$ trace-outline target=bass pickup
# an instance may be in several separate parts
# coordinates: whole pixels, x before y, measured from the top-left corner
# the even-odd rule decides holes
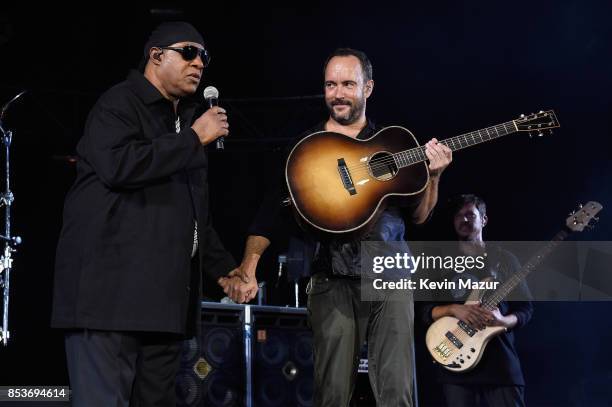
[[[471,337],[475,335],[476,331],[476,330],[469,325],[463,321],[460,320],[458,323],[458,326],[466,333]]]

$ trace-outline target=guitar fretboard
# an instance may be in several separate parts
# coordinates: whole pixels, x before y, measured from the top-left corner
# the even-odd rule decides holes
[[[569,234],[567,231],[562,230],[549,242],[533,256],[525,264],[520,271],[513,274],[504,282],[483,302],[482,306],[488,310],[492,310],[497,307],[500,302],[511,293],[514,288],[530,273],[540,265],[544,260]]]
[[[517,130],[513,120],[505,123],[457,136],[441,141],[441,143],[447,146],[453,151],[455,151],[488,141],[516,132]],[[428,159],[425,153],[425,146],[418,147],[393,154],[394,161],[398,168],[403,168],[424,161]]]

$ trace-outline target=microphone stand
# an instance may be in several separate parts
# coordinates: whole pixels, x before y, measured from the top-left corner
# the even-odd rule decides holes
[[[5,189],[3,193],[0,193],[0,206],[4,205],[5,209],[5,224],[4,235],[0,235],[0,239],[5,243],[4,250],[0,258],[0,287],[3,291],[2,326],[0,329],[0,341],[6,346],[10,337],[8,326],[9,295],[10,283],[10,275],[12,267],[12,253],[16,251],[16,246],[22,242],[20,236],[11,236],[11,207],[15,197],[10,189],[10,147],[12,139],[12,131],[5,129],[3,123],[4,115],[9,106],[27,91],[23,91],[4,105],[0,114],[0,136],[5,148],[5,156],[6,160],[5,165]]]

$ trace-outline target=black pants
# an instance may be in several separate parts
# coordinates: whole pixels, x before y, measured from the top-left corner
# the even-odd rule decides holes
[[[89,330],[78,330],[66,332],[65,341],[73,407],[154,407],[172,407],[176,406],[175,393],[175,382],[180,360],[181,339],[178,335],[158,333],[139,333]]]
[[[315,367],[314,405],[318,407],[343,407],[348,406],[355,383],[361,345],[367,338],[368,350],[369,378],[378,406],[400,407],[412,405],[413,362],[412,358],[413,334],[413,304],[411,299],[389,298],[383,301],[369,302],[361,301],[361,288],[359,280],[336,278],[329,278],[322,274],[317,274],[311,278],[308,301],[309,319],[313,334],[314,361]],[[399,298],[406,293],[397,292]]]
[[[443,388],[448,407],[474,407],[479,406],[502,407],[525,407],[524,396],[524,386],[496,386],[486,385],[488,386],[443,384]]]

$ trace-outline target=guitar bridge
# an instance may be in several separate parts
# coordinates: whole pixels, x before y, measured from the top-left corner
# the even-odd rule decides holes
[[[349,195],[354,195],[357,193],[349,170],[345,162],[344,158],[338,158],[338,170],[340,177],[345,189],[351,194]]]
[[[439,345],[434,348],[434,352],[440,356],[443,360],[446,360],[452,354],[452,350],[445,344],[444,343],[440,343]]]

